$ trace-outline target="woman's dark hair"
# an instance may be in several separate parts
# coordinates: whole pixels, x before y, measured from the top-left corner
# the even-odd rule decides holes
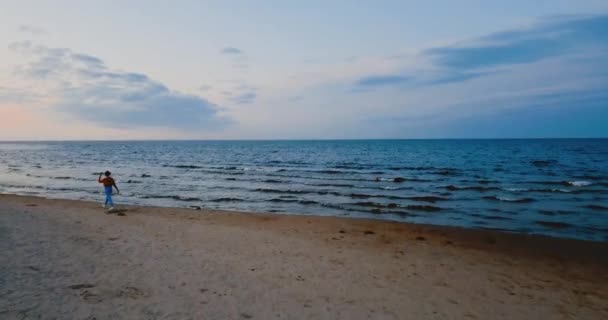
[[[111,172],[110,171],[106,171],[105,174],[105,176],[110,176],[111,174]]]

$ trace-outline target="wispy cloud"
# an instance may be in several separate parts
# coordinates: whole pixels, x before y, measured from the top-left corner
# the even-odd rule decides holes
[[[356,83],[357,86],[366,86],[370,87],[381,86],[393,85],[405,83],[409,81],[410,77],[399,75],[372,75],[359,79]]]
[[[47,33],[45,30],[39,27],[31,25],[20,25],[18,29],[19,32],[26,33],[33,35],[43,35]]]
[[[229,102],[236,104],[250,104],[254,102],[257,98],[257,88],[252,86],[245,83],[241,83],[235,86],[228,90],[223,90],[222,95],[226,97]]]
[[[243,51],[237,48],[233,47],[223,47],[221,51],[222,54],[235,55],[239,55],[243,54]]]
[[[34,45],[28,42],[11,44],[11,48],[32,54],[35,58],[31,63],[17,68],[18,73],[32,80],[50,82],[54,84],[55,92],[59,97],[59,102],[55,106],[56,110],[66,112],[77,118],[99,123],[109,127],[151,126],[184,129],[204,129],[218,128],[228,123],[229,119],[218,116],[216,106],[203,98],[198,96],[185,94],[171,90],[163,84],[150,78],[144,74],[113,70],[106,65],[103,60],[97,57],[74,52],[66,48],[51,48]]]
[[[381,76],[373,75],[363,77],[355,82],[355,86],[359,88],[364,87],[372,88],[402,84],[406,84],[418,87],[468,81],[493,73],[507,70],[510,66],[535,62],[568,54],[573,54],[595,49],[599,47],[608,47],[608,15],[596,16],[556,17],[541,20],[529,28],[506,31],[492,34],[458,44],[427,49],[421,52],[419,58],[430,65],[426,68],[415,72],[406,70],[393,74],[386,74]]]

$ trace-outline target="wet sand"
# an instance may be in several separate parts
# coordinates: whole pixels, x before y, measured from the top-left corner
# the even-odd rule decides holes
[[[66,319],[608,319],[608,244],[486,231],[356,219],[128,206],[118,213],[106,214],[98,203],[6,195],[0,195],[0,319]]]

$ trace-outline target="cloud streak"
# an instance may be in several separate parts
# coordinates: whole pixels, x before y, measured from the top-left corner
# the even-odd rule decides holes
[[[21,25],[20,27],[19,25],[18,31],[22,33],[27,33],[33,35],[43,35],[47,33],[45,30],[39,27],[31,25]]]
[[[355,87],[375,88],[395,85],[428,86],[462,82],[482,77],[486,75],[507,70],[514,65],[532,63],[569,54],[575,54],[596,49],[600,47],[606,48],[608,43],[608,15],[569,17],[558,17],[541,20],[530,28],[500,32],[455,45],[431,48],[421,52],[420,57],[422,61],[428,61],[431,65],[426,69],[420,70],[414,73],[406,71],[398,73],[379,76],[373,75],[363,77],[355,82]]]

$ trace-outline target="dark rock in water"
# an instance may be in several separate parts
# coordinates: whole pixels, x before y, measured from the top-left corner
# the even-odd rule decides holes
[[[201,207],[199,206],[190,206],[191,209],[197,210],[201,210]]]
[[[148,174],[147,174],[143,174],[142,173],[141,178],[147,178],[152,176]]]
[[[231,181],[236,181],[236,178],[227,178],[224,180]]]
[[[406,179],[402,177],[397,177],[393,179],[393,182],[397,183],[401,183],[406,181]]]

